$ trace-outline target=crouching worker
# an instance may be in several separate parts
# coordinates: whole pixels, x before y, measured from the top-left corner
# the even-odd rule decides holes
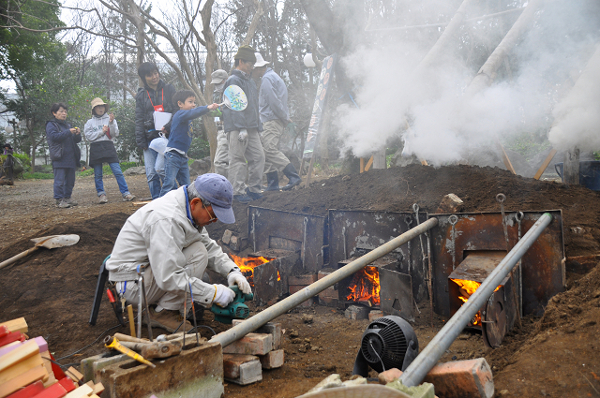
[[[152,305],[150,312],[151,324],[172,332],[179,328],[186,317],[184,313],[186,290],[188,299],[187,308],[191,308],[190,289],[195,303],[208,307],[214,304],[224,307],[233,301],[235,293],[225,285],[205,283],[201,278],[207,268],[227,278],[229,286],[236,284],[243,293],[251,293],[250,285],[235,264],[209,236],[204,227],[218,220],[231,225],[235,220],[232,208],[233,190],[231,183],[223,176],[211,172],[200,176],[193,182],[170,192],[139,209],[127,219],[117,238],[110,258],[106,264],[109,274],[109,280],[116,282],[116,290],[124,296],[128,304],[138,305],[139,292],[137,268],[147,266],[144,273],[144,282],[148,304]],[[186,320],[182,329],[190,330],[190,323]]]

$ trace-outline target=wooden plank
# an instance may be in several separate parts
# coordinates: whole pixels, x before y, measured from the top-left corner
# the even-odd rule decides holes
[[[37,381],[31,384],[24,388],[8,396],[8,398],[28,398],[32,397],[41,392],[45,390],[42,381]]]
[[[1,372],[19,362],[37,354],[39,354],[39,346],[35,341],[31,340],[25,343],[19,347],[6,354],[2,356],[2,361],[0,361],[0,372]]]
[[[374,159],[373,155],[372,155],[365,166],[364,171],[368,171],[372,165],[374,160]]]
[[[533,177],[535,180],[539,180],[543,173],[550,163],[557,152],[557,150],[553,149],[549,152],[549,153],[544,161]]]
[[[26,322],[24,317],[20,317],[22,318],[17,318],[12,320],[0,323],[0,326],[7,326],[10,332],[14,332],[18,331],[23,333],[27,333],[28,331],[28,326]]]
[[[86,384],[85,384],[76,389],[76,390],[72,391],[65,396],[65,398],[82,398],[87,397],[93,394],[93,388]]]
[[[44,365],[43,360],[40,354],[37,354],[21,361],[7,368],[0,373],[0,384],[3,384],[37,366]]]
[[[364,171],[364,166],[365,166],[364,162],[364,158],[361,157],[360,160],[360,173],[363,173]]]
[[[6,397],[8,395],[26,386],[39,380],[45,381],[48,377],[48,373],[43,365],[35,367],[3,384],[0,385],[0,398]]]
[[[73,367],[72,366],[65,372],[68,377],[72,379],[75,383],[80,383],[78,382],[84,379],[83,374],[82,374]]]
[[[496,140],[496,143],[499,148],[500,149],[503,162],[507,170],[509,170],[512,174],[516,174],[516,173],[512,164],[504,148],[500,142]]]

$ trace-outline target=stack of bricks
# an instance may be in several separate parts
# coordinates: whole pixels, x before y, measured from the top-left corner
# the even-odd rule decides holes
[[[27,398],[31,397],[40,398],[80,398],[87,397],[98,398],[104,389],[101,384],[96,384],[78,386],[80,375],[74,368],[70,368],[66,376],[58,366],[51,364],[53,359],[49,351],[47,342],[41,337],[29,339],[27,335],[28,326],[24,318],[18,318],[0,324],[0,398]]]
[[[273,323],[269,322],[260,328],[254,333],[249,333],[241,339],[223,348],[224,374],[225,380],[241,385],[247,385],[262,380],[262,373],[263,369],[272,369],[281,367],[284,362],[284,351],[282,348],[282,329],[280,323]],[[233,320],[233,326],[242,322],[244,320]]]
[[[306,275],[292,276],[288,276],[288,281],[289,291],[290,295],[291,295],[314,283],[317,281],[317,274],[308,274]],[[298,307],[311,307],[314,303],[314,297],[312,297],[301,303]]]

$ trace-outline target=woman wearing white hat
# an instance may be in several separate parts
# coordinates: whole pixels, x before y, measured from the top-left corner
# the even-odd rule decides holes
[[[119,135],[118,126],[113,114],[107,114],[109,105],[100,98],[94,98],[91,103],[92,113],[92,118],[87,121],[84,128],[84,134],[87,140],[90,141],[90,156],[89,163],[94,169],[95,183],[100,205],[108,202],[102,179],[103,175],[102,164],[108,163],[117,181],[118,186],[124,201],[130,201],[136,198],[130,193],[120,166],[116,150],[112,140]]]

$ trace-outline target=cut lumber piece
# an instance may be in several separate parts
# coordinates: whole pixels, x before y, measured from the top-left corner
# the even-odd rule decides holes
[[[45,390],[42,381],[37,381],[29,385],[8,396],[7,398],[28,398],[32,397],[41,392]]]
[[[364,171],[368,171],[371,167],[373,163],[374,159],[374,156],[371,156],[364,168]]]
[[[557,152],[557,150],[553,149],[549,152],[549,153],[544,161],[538,170],[535,174],[533,178],[537,180],[539,180],[542,175]]]
[[[0,326],[5,326],[8,328],[9,332],[17,332],[27,333],[28,331],[28,326],[26,322],[24,317],[20,317],[22,318],[19,318],[4,322],[0,323]]]
[[[11,366],[0,372],[0,384],[3,384],[37,366],[43,365],[43,360],[40,354],[37,354],[15,364]]]
[[[0,372],[17,363],[34,355],[39,354],[39,347],[35,341],[28,341],[19,347],[2,356],[0,363]]]
[[[5,397],[13,393],[26,386],[39,380],[44,381],[48,379],[48,374],[44,366],[40,364],[40,366],[35,367],[3,384],[0,385],[0,398]]]
[[[45,387],[51,386],[53,384],[57,382],[57,380],[52,369],[51,355],[49,351],[44,351],[40,353],[41,359],[42,357],[44,367],[45,367],[49,374],[49,379],[44,383]]]
[[[82,374],[76,369],[74,367],[70,367],[66,372],[66,375],[73,380],[73,382],[77,384],[78,383],[84,378]]]
[[[22,342],[18,341],[15,342],[11,343],[10,343],[0,348],[0,357],[15,349],[21,345],[22,345]]]
[[[65,397],[68,398],[81,398],[88,397],[93,394],[93,389],[89,385],[85,384],[78,388],[68,393]]]
[[[67,396],[67,391],[61,384],[57,383],[47,388],[42,392],[34,396],[33,398],[61,398]]]
[[[10,332],[10,331],[7,326],[3,325],[1,325],[0,328],[0,338],[1,338],[9,334]]]
[[[64,377],[57,382],[62,385],[64,389],[68,392],[75,390],[78,386],[79,385],[75,385],[71,379],[67,377]]]
[[[94,385],[93,390],[94,394],[99,395],[103,394],[102,393],[105,389],[104,385],[100,382]]]

